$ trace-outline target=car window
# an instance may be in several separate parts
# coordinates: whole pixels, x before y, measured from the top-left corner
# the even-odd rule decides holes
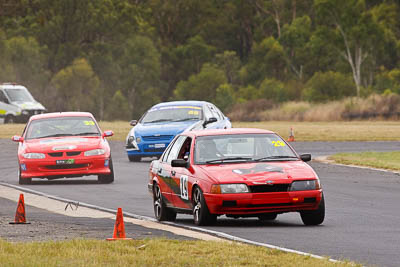
[[[217,108],[219,107],[214,106],[215,109],[219,115],[222,121],[223,120],[225,119],[225,117],[221,110],[219,109]]]
[[[271,159],[277,159],[286,157],[289,158],[297,158],[296,154],[293,151],[278,135],[274,134],[230,134],[232,135],[201,136],[196,139],[195,148],[195,164],[203,164],[209,161],[231,158],[245,158],[251,160],[258,160],[266,158]]]
[[[82,116],[73,116],[69,117],[62,117],[46,118],[42,119],[32,120],[27,129],[25,138],[30,139],[50,137],[67,136],[100,136],[100,131],[97,125],[94,120],[90,117]]]
[[[3,102],[8,103],[8,100],[5,95],[3,91],[1,89],[0,91],[0,101]]]
[[[203,110],[205,118],[205,120],[207,120],[212,117],[213,117],[213,115],[210,109],[209,109],[208,105],[204,105]]]
[[[201,112],[201,108],[196,106],[168,106],[164,107],[159,107],[150,109],[140,120],[140,123],[146,124],[148,123],[167,122],[172,121],[176,122],[177,121],[200,120],[202,115]]]
[[[5,89],[5,91],[8,96],[12,102],[18,102],[16,101],[26,102],[30,102],[34,101],[33,97],[30,94],[25,88],[19,88],[17,89]]]
[[[215,106],[213,105],[209,105],[209,107],[212,113],[212,117],[214,117],[218,119],[218,120],[222,120],[222,118],[220,114],[218,112]]]
[[[178,138],[174,138],[170,144],[168,146],[162,155],[161,160],[162,162],[166,162],[167,160],[167,158],[174,144],[177,139]]]
[[[183,159],[187,161],[189,161],[190,157],[190,152],[191,142],[192,140],[189,136],[184,142],[178,154],[178,159]]]
[[[179,136],[171,148],[171,149],[167,157],[167,163],[169,163],[170,164],[173,159],[177,159],[178,158],[178,154],[182,146],[182,145],[187,137],[185,136]]]

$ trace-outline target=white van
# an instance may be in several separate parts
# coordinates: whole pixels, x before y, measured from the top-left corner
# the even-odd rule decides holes
[[[37,114],[45,113],[46,110],[44,106],[35,100],[29,92],[27,88],[21,85],[10,83],[4,83],[0,85],[0,123],[26,122],[30,116]]]

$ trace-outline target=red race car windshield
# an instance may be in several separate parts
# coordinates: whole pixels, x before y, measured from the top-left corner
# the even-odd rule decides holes
[[[287,146],[285,142],[276,134],[239,134],[235,135],[227,135],[205,136],[201,136],[196,139],[195,150],[195,164],[210,164],[227,163],[249,161],[259,161],[298,160],[298,158],[291,148]]]
[[[73,136],[100,136],[100,131],[94,121],[91,117],[75,116],[65,117],[50,118],[34,120],[31,122],[26,130],[25,140],[50,137]]]

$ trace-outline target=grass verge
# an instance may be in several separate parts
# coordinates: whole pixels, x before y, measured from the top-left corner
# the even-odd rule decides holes
[[[95,240],[78,240],[54,242],[12,243],[0,240],[0,261],[2,266],[165,266],[285,266],[357,266],[352,262],[338,263],[333,263],[326,260],[322,260],[300,255],[273,250],[261,247],[246,245],[240,243],[195,241],[181,241],[161,239],[153,239],[151,240],[139,240],[110,242]]]
[[[400,123],[397,121],[354,121],[344,122],[340,121],[330,122],[299,122],[277,121],[268,121],[264,122],[234,122],[232,127],[241,127],[258,128],[271,130],[280,134],[283,138],[288,139],[290,128],[293,127],[296,142],[297,141],[400,141]]]
[[[233,122],[233,127],[258,128],[271,130],[280,134],[283,138],[288,139],[290,128],[293,127],[295,137],[296,141],[400,141],[400,123],[397,121],[359,121],[343,122],[339,121],[335,122],[300,122],[278,121],[267,121],[263,122]],[[103,121],[99,123],[102,130],[113,130],[115,135],[109,139],[124,141],[131,127],[128,122],[123,121],[107,122]],[[24,128],[25,124],[2,124],[0,127],[0,138],[10,138],[14,135],[20,135]]]
[[[338,163],[344,164],[348,164],[364,166],[383,169],[393,170],[400,171],[400,151],[395,151],[393,152],[373,152],[351,153],[341,153],[330,156],[328,159],[331,159]]]

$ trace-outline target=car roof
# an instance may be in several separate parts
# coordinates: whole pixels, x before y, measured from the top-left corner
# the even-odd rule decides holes
[[[155,105],[151,108],[165,107],[168,106],[193,106],[200,107],[207,103],[209,103],[204,101],[189,100],[187,101],[179,101],[163,102]]]
[[[0,85],[0,89],[26,89],[26,87],[25,86],[13,83],[3,83],[1,84]]]
[[[37,115],[33,115],[30,119],[31,120],[43,119],[47,118],[62,117],[90,117],[94,119],[94,117],[91,113],[87,112],[55,112],[51,113],[46,113]]]
[[[184,134],[191,135],[196,137],[201,136],[205,136],[224,135],[245,134],[274,134],[274,132],[268,130],[253,128],[231,128],[227,129],[209,129],[192,131],[188,132],[184,132]]]

